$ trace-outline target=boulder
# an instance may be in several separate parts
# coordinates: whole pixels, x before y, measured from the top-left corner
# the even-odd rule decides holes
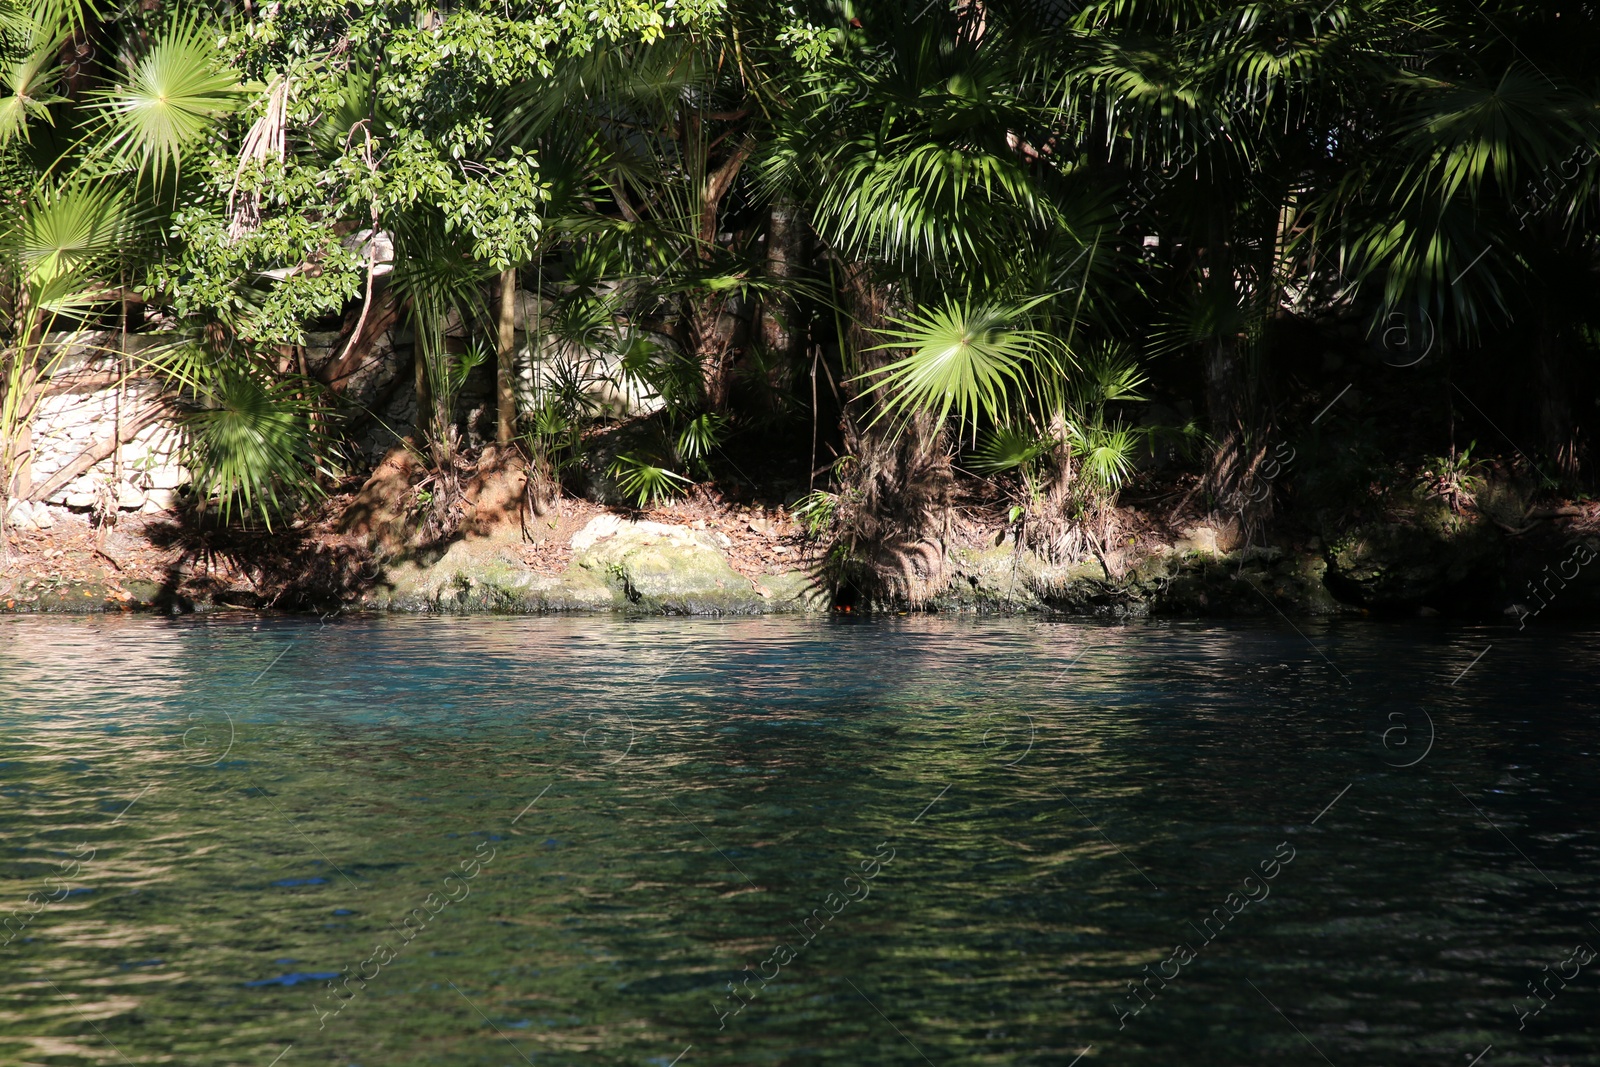
[[[1447,610],[1483,600],[1486,592],[1501,587],[1506,539],[1492,525],[1461,522],[1436,524],[1413,521],[1364,524],[1331,541],[1326,550],[1328,586],[1343,600],[1373,610],[1410,612],[1423,605]]]
[[[375,567],[372,584],[361,597],[358,607],[377,610],[464,613],[540,613],[613,610],[666,614],[750,614],[818,610],[825,606],[803,571],[764,576],[759,584],[733,571],[710,535],[682,526],[629,520],[606,514],[593,520],[573,537],[574,561],[559,575],[539,574],[520,560],[520,545],[505,540],[467,537],[453,542],[438,553],[413,554]]]
[[[535,613],[608,610],[623,606],[616,591],[604,581],[576,567],[559,576],[539,575],[522,563],[512,546],[485,540],[460,540],[450,544],[438,558],[410,558],[376,568],[374,585],[360,598],[360,608],[410,612],[485,613]]]
[[[677,614],[759,613],[770,609],[752,581],[734,571],[710,535],[684,526],[622,519],[613,515],[598,516],[573,537],[574,566],[612,583],[629,603],[643,610]]]
[[[6,512],[6,523],[10,528],[21,531],[30,531],[38,528],[35,519],[32,505],[27,500],[14,500],[9,505]]]

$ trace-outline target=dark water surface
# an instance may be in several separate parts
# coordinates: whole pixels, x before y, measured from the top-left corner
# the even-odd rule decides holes
[[[0,1064],[478,1065],[1072,1064],[1207,1065],[1600,1064],[1600,958],[1600,882],[1599,635],[1550,627],[1525,632],[1409,624],[1097,624],[974,619],[808,620],[417,619],[313,621],[7,618],[0,627],[0,942]]]

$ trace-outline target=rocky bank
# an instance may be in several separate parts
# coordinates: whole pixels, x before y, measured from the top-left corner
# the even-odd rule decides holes
[[[1084,616],[1437,615],[1516,622],[1600,614],[1600,524],[1592,508],[1570,508],[1512,530],[1493,522],[1414,515],[1353,526],[1332,537],[1243,545],[1224,528],[1195,524],[1170,541],[1148,537],[1108,559],[1056,565],[1017,545],[1008,531],[987,531],[950,548],[940,570],[924,575],[919,603],[871,604],[851,589],[827,588],[815,553],[788,515],[730,508],[720,517],[688,519],[667,512],[644,518],[585,504],[568,506],[558,519],[380,559],[360,539],[326,530],[285,530],[254,543],[218,545],[186,537],[180,525],[155,517],[109,531],[92,529],[81,516],[56,512],[46,526],[12,533],[11,560],[0,575],[0,610],[14,612],[285,610],[326,612],[486,613],[615,612],[700,615],[920,609],[939,612],[1060,614]]]

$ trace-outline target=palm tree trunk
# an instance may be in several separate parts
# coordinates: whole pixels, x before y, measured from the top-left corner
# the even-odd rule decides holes
[[[433,416],[434,400],[429,374],[428,361],[421,338],[414,335],[414,385],[416,404],[413,428],[413,435],[418,449],[428,446],[432,437],[431,426]]]
[[[1207,477],[1211,490],[1219,499],[1225,497],[1236,479],[1243,446],[1243,425],[1240,399],[1241,357],[1238,339],[1234,337],[1217,337],[1208,344],[1205,359],[1205,397],[1208,416],[1215,442]]]
[[[1252,375],[1259,376],[1264,368],[1252,365],[1254,353],[1245,332],[1228,325],[1209,341],[1205,350],[1205,403],[1215,445],[1203,480],[1215,506],[1231,512],[1237,508],[1256,512],[1244,494],[1262,451],[1258,405],[1251,389]],[[1212,220],[1206,256],[1210,297],[1218,308],[1239,304],[1232,251],[1232,228],[1222,219]],[[1253,294],[1245,300],[1248,314],[1270,314],[1272,256],[1277,239],[1276,222],[1282,222],[1279,213],[1270,238],[1266,260],[1269,292]],[[1249,322],[1248,333],[1258,335],[1265,324]]]
[[[935,590],[943,568],[943,535],[948,531],[953,503],[953,477],[932,412],[920,412],[906,421],[875,420],[871,402],[854,386],[847,386],[842,424],[845,449],[858,461],[850,468],[840,497],[852,502],[841,511],[841,536],[851,561],[851,573],[834,577],[842,584],[853,584],[871,600],[918,603]],[[876,348],[883,343],[882,331],[899,297],[893,287],[874,277],[868,266],[854,262],[844,267],[843,290],[851,315],[842,347],[846,380],[887,363],[893,356]]]
[[[800,206],[789,198],[779,198],[769,207],[766,249],[766,273],[771,280],[780,285],[792,281],[799,265],[805,261],[805,228],[800,216]],[[780,292],[764,297],[760,312],[760,341],[767,350],[793,361],[799,359],[804,348],[805,336],[798,328],[798,307],[793,299]]]
[[[501,273],[496,378],[497,412],[497,443],[503,446],[509,445],[515,435],[516,407],[514,388],[515,332],[515,300],[517,277],[515,269],[509,269]]]
[[[1577,475],[1579,467],[1573,422],[1569,382],[1564,374],[1562,340],[1549,309],[1540,308],[1536,324],[1537,335],[1534,364],[1534,384],[1541,445],[1556,467],[1558,477],[1568,479]]]

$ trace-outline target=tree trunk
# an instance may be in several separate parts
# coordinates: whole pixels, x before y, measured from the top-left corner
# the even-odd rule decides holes
[[[417,447],[422,448],[429,445],[433,436],[431,423],[433,419],[434,399],[429,376],[428,360],[420,337],[414,337],[414,380],[416,403],[413,432]]]
[[[10,448],[11,458],[15,465],[10,486],[6,495],[7,499],[29,499],[32,487],[32,418],[24,419],[16,429],[14,440]],[[25,385],[24,396],[30,391]]]
[[[0,404],[8,401],[15,424],[10,427],[11,439],[0,442],[0,479],[6,479],[0,494],[0,508],[7,507],[11,499],[27,499],[32,488],[32,423],[43,394],[40,363],[42,355],[44,333],[42,325],[28,313],[26,289],[19,293],[18,317],[23,326],[17,345],[8,358],[15,363],[5,366],[7,380],[0,383]],[[14,397],[7,397],[6,388],[12,385],[17,389]]]
[[[694,299],[689,324],[694,354],[701,371],[701,400],[707,411],[723,411],[727,406],[731,397],[734,378],[733,352],[745,339],[740,320],[727,311],[727,298],[723,296]]]
[[[845,447],[857,460],[842,479],[839,510],[840,536],[848,550],[847,572],[833,576],[842,593],[851,588],[875,601],[901,600],[916,605],[937,589],[943,566],[943,535],[947,532],[953,503],[953,476],[931,413],[920,412],[905,419],[875,419],[874,403],[849,385],[841,427]],[[892,352],[872,350],[884,342],[881,333],[897,299],[895,289],[874,277],[866,264],[847,264],[844,271],[844,293],[851,315],[842,349],[845,380],[892,361]]]
[[[805,228],[799,216],[801,208],[791,200],[782,198],[774,201],[769,210],[766,256],[766,273],[772,281],[781,285],[792,281],[798,265],[805,261]],[[760,314],[760,341],[767,350],[794,362],[801,357],[806,339],[803,331],[799,329],[797,303],[786,294],[774,292],[763,299]]]
[[[684,112],[681,130],[681,150],[690,179],[698,184],[699,215],[696,238],[697,256],[703,264],[714,262],[721,205],[756,145],[755,137],[744,135],[721,162],[712,167],[704,126],[706,117],[699,108],[691,107]],[[726,409],[733,387],[733,350],[740,341],[740,322],[728,313],[725,295],[690,296],[689,325],[694,354],[701,368],[702,402],[710,412]]]
[[[1534,381],[1541,445],[1554,464],[1557,477],[1570,480],[1578,474],[1579,466],[1568,383],[1564,374],[1562,340],[1548,309],[1541,309],[1538,317],[1534,367]]]
[[[342,392],[348,385],[350,380],[366,363],[378,339],[395,324],[404,308],[395,298],[391,291],[386,290],[370,303],[364,303],[362,313],[352,325],[346,320],[346,342],[340,354],[322,365],[317,372],[317,378],[336,392]]]
[[[516,402],[514,388],[515,333],[515,299],[518,273],[512,268],[501,273],[496,378],[496,390],[498,415],[496,440],[501,446],[509,445],[514,436],[516,419]]]
[[[1205,355],[1205,396],[1208,419],[1215,442],[1206,477],[1208,491],[1223,506],[1239,491],[1245,449],[1244,432],[1242,354],[1237,336],[1214,337],[1208,344]]]
[[[1205,403],[1215,445],[1203,481],[1215,507],[1229,512],[1247,506],[1245,493],[1252,468],[1252,445],[1259,446],[1253,426],[1255,405],[1250,394],[1249,340],[1228,309],[1239,307],[1239,294],[1235,285],[1231,229],[1219,218],[1212,221],[1204,261],[1207,271],[1205,282],[1218,324],[1218,333],[1207,341],[1204,357]]]

